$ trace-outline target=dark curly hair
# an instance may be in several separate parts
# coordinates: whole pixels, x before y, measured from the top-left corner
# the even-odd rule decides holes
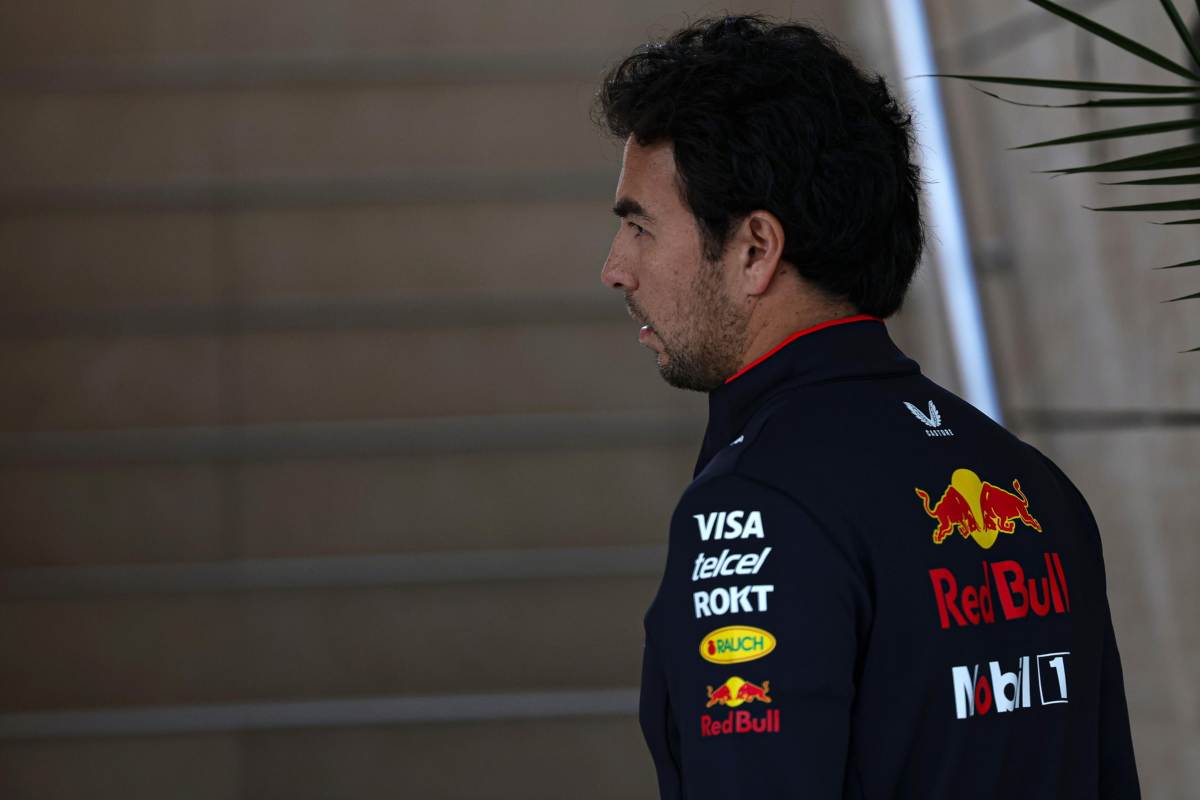
[[[671,141],[683,199],[698,221],[705,258],[718,259],[737,223],[754,210],[766,210],[778,217],[786,234],[782,258],[829,295],[851,302],[860,312],[887,318],[899,308],[923,251],[925,234],[920,205],[920,172],[910,159],[914,140],[911,117],[892,96],[883,77],[862,74],[829,35],[800,23],[776,23],[757,15],[702,18],[663,41],[641,46],[606,74],[595,106],[596,121],[622,140],[631,136],[642,146]]]

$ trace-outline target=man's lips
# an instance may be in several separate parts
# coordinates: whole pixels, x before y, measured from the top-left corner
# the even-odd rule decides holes
[[[652,325],[643,322],[643,318],[639,310],[635,310],[634,306],[627,298],[626,305],[627,311],[632,319],[641,324],[638,336],[639,343],[647,345],[650,340],[658,337]]]

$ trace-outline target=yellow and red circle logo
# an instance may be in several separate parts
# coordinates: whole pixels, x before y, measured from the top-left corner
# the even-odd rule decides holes
[[[765,630],[755,627],[736,625],[719,628],[706,635],[701,642],[699,650],[701,656],[707,661],[718,664],[731,664],[751,661],[764,657],[775,649],[776,639],[772,634]]]

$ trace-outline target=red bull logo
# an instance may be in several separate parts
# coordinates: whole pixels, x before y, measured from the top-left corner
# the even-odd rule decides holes
[[[724,720],[716,719],[706,714],[701,716],[701,737],[708,737],[720,735],[756,733],[778,733],[781,729],[781,712],[777,709],[768,709],[763,717],[756,717],[746,710],[730,711]]]
[[[763,716],[757,716],[744,709],[733,710],[738,706],[756,702],[766,704],[772,703],[769,681],[764,681],[759,685],[734,676],[717,688],[707,687],[708,700],[706,708],[722,705],[731,708],[725,719],[717,719],[707,714],[701,715],[701,736],[706,737],[721,735],[755,733],[775,733],[780,731],[780,710],[768,708]]]
[[[982,583],[977,585],[961,580],[949,568],[934,568],[929,571],[936,601],[941,628],[972,626],[1025,618],[1070,613],[1070,596],[1061,557],[1055,552],[1043,553],[1042,576],[1033,574],[1028,578],[1026,567],[1014,560],[982,563]],[[993,603],[993,587],[995,596],[999,603]]]
[[[923,501],[925,512],[938,523],[932,534],[933,542],[940,545],[956,531],[963,538],[972,538],[981,548],[988,549],[992,547],[999,533],[1012,534],[1018,521],[1038,532],[1042,531],[1041,525],[1030,513],[1028,500],[1022,491],[1018,479],[1013,479],[1012,484],[1015,494],[979,478],[971,469],[959,468],[952,473],[950,484],[935,504],[930,504],[931,496],[920,488],[915,488],[916,495]]]
[[[757,701],[770,704],[772,700],[769,695],[769,681],[764,681],[760,686],[735,676],[730,678],[718,688],[714,690],[712,686],[706,687],[708,696],[707,709],[717,705],[736,707],[746,703]]]

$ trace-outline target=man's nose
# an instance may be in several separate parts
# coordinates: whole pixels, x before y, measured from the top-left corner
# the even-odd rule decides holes
[[[601,280],[607,287],[627,291],[631,291],[637,288],[637,283],[632,273],[627,267],[626,263],[611,249],[601,271]]]

